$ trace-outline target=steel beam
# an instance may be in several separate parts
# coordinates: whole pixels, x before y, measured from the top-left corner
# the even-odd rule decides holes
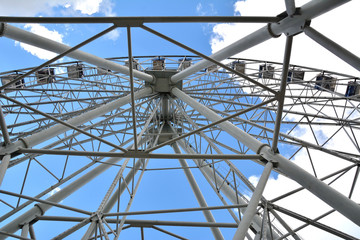
[[[28,105],[16,100],[6,96],[0,94],[1,97],[11,102],[15,103],[19,106],[30,110],[36,113],[54,121],[62,125],[79,132],[91,138],[99,141],[120,150],[125,151],[127,151],[126,150],[119,146],[102,138],[92,134],[77,127],[69,123],[70,122],[63,121],[46,113],[29,106]]]
[[[199,169],[207,180],[211,181],[212,183],[217,182],[221,182],[223,179],[219,177],[216,173],[215,175],[212,168],[208,166],[201,166],[200,161],[201,160],[194,160],[194,162],[199,168]],[[235,205],[239,203],[242,204],[247,204],[245,205],[249,204],[242,198],[237,197],[237,193],[228,185],[224,184],[221,189],[221,191],[231,202],[231,203]],[[262,219],[257,215],[253,218],[252,224],[256,231],[260,231],[261,227]],[[178,142],[182,149],[191,154],[196,153],[193,149],[188,147],[183,140],[178,141]],[[243,214],[245,212],[245,208],[240,208],[240,210]],[[277,236],[275,232],[273,236]],[[268,233],[268,236],[270,236],[270,233]]]
[[[254,191],[250,201],[241,221],[237,229],[233,238],[233,240],[241,240],[245,238],[247,232],[252,220],[254,217],[256,213],[257,207],[262,197],[263,192],[265,188],[265,186],[270,175],[273,165],[270,161],[266,165],[264,170]]]
[[[301,7],[301,14],[296,17],[290,16],[276,23],[270,24],[250,34],[213,54],[209,57],[217,61],[221,61],[225,59],[255,46],[272,38],[280,35],[283,33],[288,34],[296,29],[296,31],[301,32],[301,28],[306,21],[310,20],[351,0],[338,1],[340,0],[313,0]],[[213,63],[205,59],[201,61],[190,67],[172,76],[171,81],[175,83],[209,66]]]
[[[0,193],[8,195],[30,200],[41,203],[53,206],[57,206],[56,207],[65,209],[79,213],[91,215],[92,213],[87,211],[76,208],[71,207],[60,204],[53,202],[36,198],[31,197],[24,195],[2,190],[0,190]]]
[[[170,213],[189,212],[197,211],[214,210],[218,210],[236,208],[246,208],[248,204],[237,204],[235,205],[217,206],[190,208],[170,209],[157,210],[139,211],[126,212],[110,213],[104,213],[103,216],[108,217],[108,216],[112,216],[137,215],[159,214]]]
[[[134,136],[137,136],[136,129],[137,128],[136,123],[136,114],[135,107],[134,88],[134,75],[133,62],[131,36],[131,29],[128,25],[127,30],[127,38],[128,44],[129,70],[130,81],[131,97],[132,118],[133,130]],[[134,138],[134,148],[136,152],[138,149],[138,145],[137,138]]]
[[[276,94],[276,91],[269,87],[259,82],[240,72],[236,71],[232,68],[205,55],[181,43],[150,28],[145,26],[140,26],[144,29],[164,39],[193,53],[203,58],[208,61],[209,61],[213,64],[215,64],[224,69],[232,73],[236,74],[240,77],[245,79],[254,84],[270,92],[271,93]]]
[[[256,108],[274,101],[276,99],[274,98],[267,100],[257,105],[252,106],[246,109],[244,109],[234,114],[222,119],[220,119],[217,121],[213,121],[213,122],[209,124],[192,131],[181,135],[158,145],[157,146],[147,150],[146,152],[149,152],[162,147],[166,145],[170,144],[186,137],[210,128],[211,127],[223,123],[221,122],[225,122],[228,120],[238,116],[242,114],[244,114]],[[171,90],[177,91],[178,88],[175,88]]]
[[[55,202],[59,202],[89,182],[97,176],[112,166],[111,164],[119,161],[122,159],[116,158],[110,158],[105,162],[110,164],[102,164],[87,173],[69,185],[65,187],[58,192],[46,199],[48,201]],[[35,219],[36,216],[40,216],[44,214],[44,213],[53,206],[43,203],[41,203],[36,205],[32,208],[9,223],[2,228],[0,230],[9,233],[14,233],[19,229],[19,225],[24,224],[22,223],[30,222]],[[3,236],[0,235],[0,239],[3,239]]]
[[[115,191],[111,198],[107,201],[105,207],[104,205],[103,213],[107,213],[110,212],[113,207],[118,199],[122,194],[126,188],[126,184],[130,184],[133,179],[133,178],[137,173],[143,163],[144,163],[144,159],[138,159],[133,167],[126,176],[124,181],[121,182],[120,187],[116,190]]]
[[[97,152],[83,151],[61,150],[41,149],[19,148],[18,152],[21,153],[46,154],[51,155],[59,155],[82,156],[90,156],[113,157],[125,157],[140,158],[163,159],[180,159],[178,158],[187,159],[221,159],[244,160],[257,160],[261,158],[261,156],[257,154],[174,154],[150,153],[139,151],[129,150],[125,153],[113,152]]]
[[[121,160],[117,156],[109,159],[104,163],[108,164],[102,164],[97,167],[84,175],[69,185],[65,187],[47,199],[46,201],[54,202],[58,202],[64,199],[71,194],[86,184],[112,166],[111,164],[115,163]],[[0,229],[0,231],[8,232],[9,233],[13,233],[17,231],[19,224],[32,221],[37,216],[43,215],[46,211],[53,206],[45,203],[41,203],[36,205],[25,213],[14,220]],[[0,234],[0,240],[2,237]]]
[[[140,185],[141,180],[145,172],[145,170],[149,161],[150,160],[146,159],[143,168],[136,184],[135,187],[132,188],[132,193],[130,194],[131,196],[125,209],[125,213],[129,211],[135,197],[135,195]],[[116,233],[117,235],[114,239],[114,240],[118,240],[120,233],[123,229],[123,225],[125,224],[126,220],[126,216],[123,216],[119,223],[119,225],[117,225]],[[156,144],[157,140],[155,140],[155,142]],[[118,222],[118,219],[117,220]]]
[[[36,240],[36,237],[34,229],[32,223],[29,227],[29,231],[30,237],[32,240]]]
[[[110,116],[105,118],[98,122],[90,126],[83,128],[83,130],[87,130],[93,127],[96,127],[104,123],[125,113],[125,112],[130,110],[130,108],[128,108]],[[66,136],[66,137],[56,141],[42,148],[44,149],[48,149],[53,148],[59,144],[63,143],[63,142],[72,138],[80,134],[79,132],[75,132]],[[34,157],[34,155],[31,155],[31,156],[19,158],[11,161],[8,167],[12,167],[26,160],[30,157]],[[146,100],[140,102],[135,106],[138,106],[154,99],[154,95]],[[132,141],[132,139],[130,139],[120,145],[122,146],[127,145],[128,141]],[[106,137],[108,135],[106,135],[102,137]],[[146,128],[145,125],[144,128]]]
[[[290,60],[293,38],[294,37],[290,36],[286,38],[286,43],[285,50],[283,64],[280,89],[277,98],[278,96],[278,105],[276,113],[276,117],[274,129],[273,141],[272,146],[272,150],[277,153],[277,148],[280,129],[284,104],[285,99],[286,87],[287,80]]]
[[[187,162],[183,159],[179,159],[180,164],[182,167],[188,181],[191,187],[200,207],[208,207],[207,203],[195,179],[188,166]],[[224,239],[224,238],[221,232],[218,228],[211,228],[212,233],[215,239]],[[208,222],[216,222],[210,210],[204,210],[203,213],[205,217]],[[181,154],[181,151],[179,147],[175,142],[172,146],[176,154]]]
[[[0,23],[0,26],[2,26],[2,30],[0,27],[0,36],[2,36],[21,42],[37,47],[56,53],[61,54],[72,48],[61,43],[43,37],[26,31],[8,24]],[[75,50],[67,55],[69,57],[92,64],[96,66],[129,75],[129,68],[125,66],[119,64],[96,56],[79,50]],[[135,77],[148,82],[152,82],[154,80],[153,76],[140,71],[134,70],[134,77]]]
[[[3,156],[1,161],[0,168],[0,187],[2,183],[4,177],[10,161],[10,155],[7,154]]]
[[[90,167],[96,163],[94,162],[92,162],[90,163],[78,170],[67,177],[63,179],[37,195],[33,198],[38,198],[38,199],[42,197],[48,193],[52,190],[64,183],[65,183],[71,179],[76,176]],[[5,214],[0,218],[0,222],[2,222],[8,218],[24,208],[32,203],[33,201],[30,200],[22,204],[16,208]]]
[[[273,209],[303,222],[323,230],[327,232],[335,235],[341,238],[342,239],[354,240],[358,240],[358,238],[349,235],[345,233],[331,227],[327,225],[323,224],[318,221],[322,216],[315,218],[318,220],[314,220],[303,216],[299,214],[284,208],[276,205],[272,205]],[[295,229],[296,232],[300,229]],[[333,211],[330,211],[329,214]],[[327,215],[327,212],[326,214],[323,215]]]
[[[2,110],[2,106],[0,104],[0,124],[1,130],[5,145],[9,145],[11,143],[9,135],[7,128],[6,121],[5,123],[5,118]]]
[[[29,223],[27,223],[23,225],[21,229],[22,229],[21,232],[21,236],[25,238],[27,238],[29,234]]]
[[[279,17],[259,16],[184,16],[152,17],[20,17],[0,16],[0,22],[21,23],[74,23],[72,24],[81,23],[111,23],[115,24],[119,26],[129,26],[133,27],[138,26],[145,23],[222,23],[262,23],[277,22],[281,19]],[[0,27],[0,37],[1,35],[1,25]]]
[[[252,183],[249,182],[249,181],[239,170],[231,161],[224,159],[224,160],[228,165],[234,172],[245,184],[245,185],[252,191],[256,190]],[[173,99],[172,102],[180,111],[184,115],[186,120],[196,129],[200,128],[197,125],[186,113]],[[202,132],[200,132],[200,134],[213,148],[218,154],[223,154],[221,150],[217,147],[207,135]],[[299,238],[292,230],[280,217],[280,216],[274,214],[275,213],[272,209],[271,211],[273,214],[279,220],[279,221],[284,227],[284,228],[293,233],[294,239],[299,240]],[[266,202],[268,202],[267,201],[264,197],[262,200]]]
[[[64,132],[70,129],[62,124],[58,124],[49,128],[34,134],[30,136],[20,140],[8,146],[2,147],[0,149],[0,153],[12,153],[16,151],[20,148],[26,148],[34,146],[43,142]],[[89,121],[95,118],[111,111],[124,105],[129,103],[131,99],[131,95],[127,95],[118,99],[114,101],[103,105],[97,108],[87,112],[83,114],[66,121],[66,123],[76,126]],[[137,91],[135,95],[136,99],[148,96],[152,93],[152,89],[148,86],[147,88]]]
[[[127,219],[126,221],[125,219],[125,224],[129,224],[133,227],[150,227],[159,225],[166,226],[175,226],[198,227],[204,227],[208,228],[209,227],[232,228],[237,228],[238,225],[235,223],[219,223],[201,222],[179,221],[171,221],[149,220],[143,220],[131,219]],[[80,222],[84,220],[84,218],[78,217],[73,217],[51,216],[38,216],[37,215],[36,220],[53,221],[63,221]],[[106,218],[106,222],[111,223],[116,223],[119,221],[116,219],[112,219]]]
[[[231,123],[227,121],[217,125],[221,128],[236,139],[237,139],[253,151],[261,155],[269,161],[275,160],[278,164],[276,169],[278,170],[304,187],[326,203],[331,206],[356,224],[360,226],[360,207],[356,203],[321,181],[281,155],[274,153],[268,145],[259,141]],[[208,119],[213,122],[221,120],[222,118],[214,112],[196,101],[175,87],[171,92],[177,97],[189,105]]]
[[[58,240],[63,239],[71,234],[76,231],[88,224],[90,222],[90,218],[87,218],[85,219],[79,223],[56,236],[57,237],[52,238],[52,240]]]
[[[296,10],[295,1],[293,0],[285,0],[286,11],[288,16],[291,16],[295,14]]]
[[[116,28],[115,26],[111,26],[111,27],[107,29],[77,45],[71,48],[46,62],[37,67],[36,67],[22,75],[21,75],[15,79],[1,86],[0,89],[1,90],[7,87],[8,86],[12,85],[17,82],[24,78],[41,69],[56,61],[72,52],[102,36]]]
[[[353,67],[357,70],[360,71],[360,58],[343,47],[325,36],[309,26],[304,29],[304,33],[313,40],[332,53]]]

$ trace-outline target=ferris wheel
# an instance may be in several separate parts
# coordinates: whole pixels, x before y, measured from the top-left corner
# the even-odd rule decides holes
[[[358,231],[360,224],[359,190],[360,82],[357,77],[315,67],[292,65],[290,59],[293,38],[300,34],[305,34],[360,71],[360,59],[309,26],[310,20],[335,8],[346,1],[314,1],[296,9],[293,1],[286,1],[286,12],[275,17],[175,17],[41,18],[1,17],[0,36],[9,38],[58,53],[58,56],[37,67],[1,72],[0,121],[2,137],[0,175],[0,239],[11,237],[19,239],[148,239],[244,239],[302,239],[305,231],[323,232],[334,238],[356,239],[360,236],[344,228],[343,223]],[[155,22],[258,22],[266,25],[262,28],[210,56],[205,55],[147,26]],[[111,27],[78,45],[71,47],[17,28],[10,23],[114,23]],[[186,55],[132,56],[131,28],[140,28],[183,48],[192,54]],[[127,28],[128,56],[104,59],[77,49],[119,27]],[[283,63],[257,59],[238,58],[233,56],[266,40],[278,37],[283,33],[287,36]],[[65,55],[76,60],[70,62],[54,63]]]

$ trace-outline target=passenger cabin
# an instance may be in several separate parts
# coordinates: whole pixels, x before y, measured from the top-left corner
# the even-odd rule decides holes
[[[305,72],[299,69],[290,69],[288,72],[287,82],[293,82],[305,80],[304,79]]]
[[[138,60],[134,59],[132,61],[132,69],[136,70],[140,70],[140,63],[139,65]],[[125,66],[129,68],[130,66],[129,60],[126,60],[125,62]]]
[[[323,90],[326,89],[333,92],[335,91],[337,79],[329,75],[324,75],[323,73],[316,76],[315,89],[319,90]]]
[[[183,58],[178,59],[178,64],[179,62],[178,69],[179,70],[181,71],[191,66],[192,62],[192,58],[185,57]]]
[[[152,59],[153,70],[165,70],[165,58],[161,57],[157,57]]]
[[[208,72],[218,72],[218,66],[214,64],[214,65],[209,66],[206,70]]]
[[[246,65],[244,61],[242,61],[236,60],[238,61],[233,61],[231,64],[231,68],[238,72],[243,73],[241,74],[245,74],[245,69]]]
[[[360,85],[356,80],[354,81],[349,81],[348,84],[345,94],[346,97],[351,97],[353,96],[360,97]]]
[[[76,64],[68,66],[67,67],[67,73],[69,78],[82,78],[84,75],[84,68],[83,64]]]
[[[272,66],[268,64],[263,64],[259,66],[259,78],[266,78],[273,79],[274,77],[274,69],[276,69]]]
[[[2,86],[16,79],[21,76],[22,76],[22,74],[14,73],[16,74],[12,74],[1,77]],[[20,89],[25,87],[25,83],[24,79],[22,79],[17,81],[13,84],[8,86],[10,88],[15,88],[13,87]]]
[[[42,84],[53,83],[56,81],[55,76],[55,69],[53,68],[44,68],[40,70],[39,70],[35,73],[37,81],[38,84]]]

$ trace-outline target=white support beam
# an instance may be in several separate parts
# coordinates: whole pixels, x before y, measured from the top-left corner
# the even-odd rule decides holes
[[[287,34],[287,35],[294,31],[301,32],[305,22],[325,13],[351,0],[345,0],[341,1],[337,0],[313,0],[301,7],[301,15],[289,16],[277,23],[272,23],[250,34],[213,54],[209,57],[217,61],[221,61],[227,58],[235,55],[279,35],[283,33]],[[213,64],[213,63],[207,60],[203,60],[190,67],[172,76],[171,81],[175,83]]]
[[[20,140],[8,146],[0,147],[0,154],[16,152],[20,148],[25,148],[34,146],[43,142],[64,132],[71,128],[61,124],[57,124],[49,128],[34,134],[30,136]],[[124,105],[130,103],[131,99],[130,93],[128,95],[120,98],[112,102],[103,105],[97,108],[87,112],[83,114],[66,121],[66,123],[76,126],[82,124],[111,111]],[[148,86],[147,88],[140,90],[135,93],[135,99],[137,99],[148,96],[152,93],[152,89]]]
[[[285,0],[286,11],[289,17],[290,16],[291,16],[295,14],[296,10],[295,1],[293,0]]]
[[[304,187],[316,196],[332,207],[359,226],[360,226],[360,207],[353,201],[326,184],[281,155],[273,152],[270,146],[264,144],[240,129],[228,121],[225,121],[218,125],[222,129],[235,138],[244,144],[253,151],[261,155],[269,161],[275,160],[278,164],[277,169],[284,174]],[[222,117],[198,102],[177,88],[173,88],[171,92],[177,97],[189,105],[204,116],[211,121],[217,121],[222,119]]]
[[[23,225],[21,229],[22,229],[21,232],[21,237],[27,238],[29,234],[29,223],[27,223]]]
[[[72,48],[71,47],[53,40],[45,38],[41,36],[34,34],[11,25],[2,23],[0,26],[0,36],[2,36],[21,42],[43,49],[60,54]],[[79,50],[75,50],[67,55],[69,57],[92,64],[96,66],[129,75],[129,68],[125,66],[119,64],[96,56]],[[137,70],[133,70],[134,77],[151,83],[154,79],[152,75]]]
[[[188,164],[187,164],[186,160],[182,159],[178,159],[182,167],[188,181],[199,204],[200,207],[208,207],[207,203],[195,179],[189,168]],[[224,239],[224,238],[219,228],[211,228],[212,233],[215,239]],[[208,222],[216,222],[211,211],[207,210],[204,210],[203,213],[205,217]],[[172,146],[176,154],[181,154],[181,151],[176,142]]]
[[[307,27],[304,29],[304,33],[313,40],[332,53],[353,67],[357,70],[360,71],[360,58],[343,47],[325,36],[314,29],[310,27]]]
[[[270,175],[273,165],[270,161],[266,165],[264,170],[254,191],[250,201],[242,219],[237,229],[233,238],[233,240],[243,240],[245,237],[252,220],[254,217],[256,213],[257,207],[262,197],[262,194],[265,188],[265,186]]]
[[[226,184],[225,184],[221,186],[221,191],[234,205],[238,204],[245,205],[249,204],[243,198],[239,197],[237,197],[237,193],[230,186]],[[208,166],[201,166],[199,169],[207,180],[213,182],[211,183],[220,182],[224,180],[219,176],[216,174],[214,174],[213,169],[207,165]],[[256,215],[252,220],[252,225],[257,232],[261,231],[261,228],[262,220],[260,216]],[[183,140],[179,140],[178,142],[181,147],[185,151],[189,154],[196,154],[196,152],[191,148],[187,146]],[[281,237],[276,234],[276,232],[273,231],[272,233],[275,238]],[[199,166],[200,166],[200,162],[199,160],[192,160]],[[240,208],[241,213],[245,214],[245,208]],[[270,231],[265,234],[270,238],[270,236],[271,236]]]
[[[1,185],[3,180],[7,169],[10,161],[10,155],[4,155],[2,158],[0,166],[0,187]]]

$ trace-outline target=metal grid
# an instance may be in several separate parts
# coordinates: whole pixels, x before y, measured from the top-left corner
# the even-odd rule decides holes
[[[192,238],[181,229],[191,226],[212,234],[215,239],[224,239],[223,232],[230,232],[234,239],[301,239],[301,230],[311,227],[344,239],[357,239],[334,225],[322,223],[322,219],[337,212],[359,226],[360,207],[351,199],[358,188],[359,160],[359,95],[348,93],[348,82],[358,78],[343,74],[290,64],[290,58],[293,36],[303,32],[358,69],[360,60],[310,27],[309,20],[340,5],[346,1],[312,1],[297,10],[292,1],[286,1],[287,12],[274,18],[255,17],[125,18],[21,18],[1,17],[1,22],[89,23],[101,21],[115,25],[73,48],[45,40],[5,23],[0,24],[0,35],[57,52],[59,56],[33,69],[22,69],[1,73],[2,84],[0,120],[3,140],[0,179],[4,183],[1,189],[0,239],[10,236],[20,239],[33,239],[54,221],[60,223],[48,238],[117,239],[130,236],[144,239],[144,229],[148,228],[179,239]],[[149,22],[263,22],[269,25],[208,57],[144,25]],[[199,206],[172,206],[167,209],[149,206],[148,199],[139,197],[141,187],[155,175],[164,173],[170,186],[180,186],[173,184],[171,175],[184,174]],[[132,56],[131,31],[132,27],[139,27],[184,48],[194,55],[190,56]],[[128,42],[128,57],[104,59],[81,52],[79,48],[117,27],[126,27]],[[284,33],[287,37],[283,64],[261,60],[230,58],[235,54]],[[286,204],[304,191],[309,191],[330,206],[327,212],[317,212],[312,216],[303,215],[298,207]],[[281,191],[270,199],[263,192],[271,172],[276,176],[286,176],[299,184],[297,188]],[[323,175],[318,173],[324,165],[324,159],[339,162],[341,166]],[[179,213],[201,212],[206,221],[194,221]],[[66,54],[79,61],[57,64],[51,64]],[[350,145],[353,150],[345,152],[334,144],[340,139]],[[299,158],[308,162],[309,170],[299,168],[292,160]],[[261,174],[256,188],[249,179],[250,174]],[[331,187],[339,183],[346,188],[345,196]],[[298,136],[305,129],[312,134],[303,139]],[[137,201],[142,210],[131,211],[132,204]],[[164,61],[162,65],[154,65],[154,61]],[[162,198],[167,199],[168,195],[165,189]],[[184,193],[184,203],[190,201]],[[182,65],[186,59],[192,62]]]

